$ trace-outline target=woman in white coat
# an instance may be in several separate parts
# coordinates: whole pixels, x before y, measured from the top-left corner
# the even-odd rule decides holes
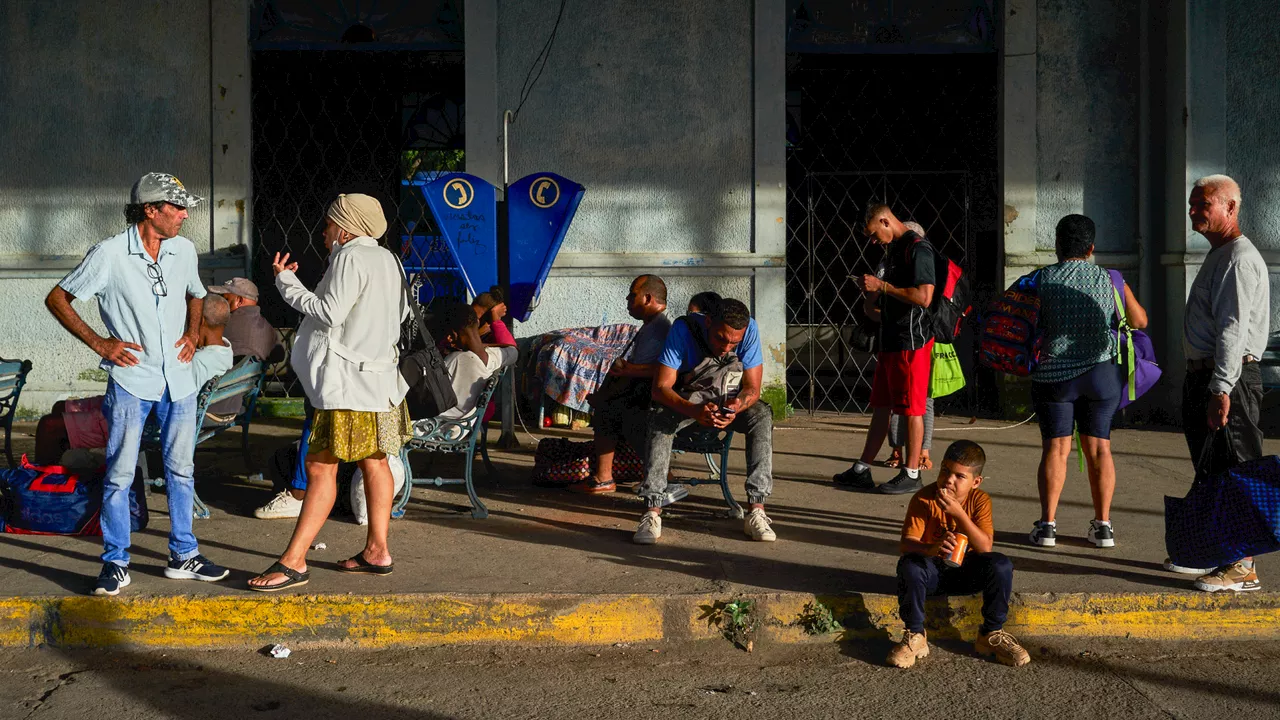
[[[337,492],[338,462],[358,462],[364,478],[369,520],[367,542],[362,552],[338,565],[343,572],[385,575],[394,569],[387,541],[394,486],[386,456],[398,454],[413,430],[404,401],[408,388],[398,371],[398,343],[401,322],[410,312],[402,285],[402,269],[397,257],[377,243],[388,227],[379,201],[365,194],[340,195],[327,210],[323,241],[330,252],[330,265],[313,294],[294,275],[298,265],[277,254],[273,265],[277,286],[288,305],[304,315],[292,350],[291,364],[315,410],[306,461],[308,489],[291,541],[279,561],[249,583],[251,590],[271,592],[308,583],[306,554],[331,511]]]

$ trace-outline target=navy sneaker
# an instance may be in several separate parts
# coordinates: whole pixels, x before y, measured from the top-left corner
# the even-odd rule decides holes
[[[833,476],[833,481],[837,486],[852,490],[869,492],[875,490],[875,485],[869,468],[863,469],[860,473],[854,465],[842,473]]]
[[[171,559],[164,572],[166,577],[172,579],[186,579],[213,582],[221,580],[228,576],[229,570],[212,563],[199,554],[186,560]]]
[[[914,480],[908,474],[904,467],[894,478],[878,487],[875,491],[880,494],[896,495],[914,493],[921,489],[923,486],[922,478],[918,475]]]
[[[121,588],[128,586],[131,582],[130,577],[126,568],[111,562],[105,562],[97,580],[91,594],[101,596],[114,596],[119,594]]]

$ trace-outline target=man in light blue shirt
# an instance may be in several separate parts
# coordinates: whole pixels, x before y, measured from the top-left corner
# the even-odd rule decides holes
[[[201,556],[192,528],[194,451],[197,381],[191,361],[197,348],[205,288],[198,275],[197,256],[193,243],[179,235],[190,208],[202,201],[171,175],[149,172],[134,185],[125,213],[128,229],[93,246],[79,265],[49,293],[45,304],[63,326],[103,358],[101,365],[110,375],[103,406],[109,428],[101,521],[104,542],[103,567],[92,594],[115,595],[131,582],[128,574],[130,535],[129,491],[133,482],[144,424],[154,410],[160,426],[171,528],[169,542],[170,560],[164,574],[171,579],[223,580],[229,572]],[[95,296],[108,336],[100,336],[79,316],[70,301]]]

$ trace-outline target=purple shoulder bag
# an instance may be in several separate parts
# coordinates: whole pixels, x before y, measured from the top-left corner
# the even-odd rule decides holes
[[[1125,390],[1121,398],[1120,407],[1124,408],[1153,387],[1161,376],[1162,372],[1156,361],[1153,345],[1148,335],[1143,331],[1130,328],[1124,308],[1124,280],[1120,271],[1112,269],[1107,271],[1114,289],[1118,329],[1113,331],[1118,341],[1118,351],[1117,362],[1124,368],[1126,379]]]

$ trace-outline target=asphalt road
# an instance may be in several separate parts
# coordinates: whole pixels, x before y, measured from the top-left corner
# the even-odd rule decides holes
[[[892,670],[880,663],[888,645],[867,643],[758,646],[750,655],[720,641],[675,645],[586,648],[430,648],[367,652],[339,648],[300,651],[285,660],[250,651],[65,651],[46,649],[0,651],[0,718],[140,720],[144,718],[335,718],[380,720],[384,718],[662,718],[917,718],[950,716],[974,720],[986,718],[1271,718],[1280,713],[1280,643],[1164,643],[1074,640],[1031,644],[1033,664],[1015,670],[971,656],[967,645],[945,644],[911,671]]]

